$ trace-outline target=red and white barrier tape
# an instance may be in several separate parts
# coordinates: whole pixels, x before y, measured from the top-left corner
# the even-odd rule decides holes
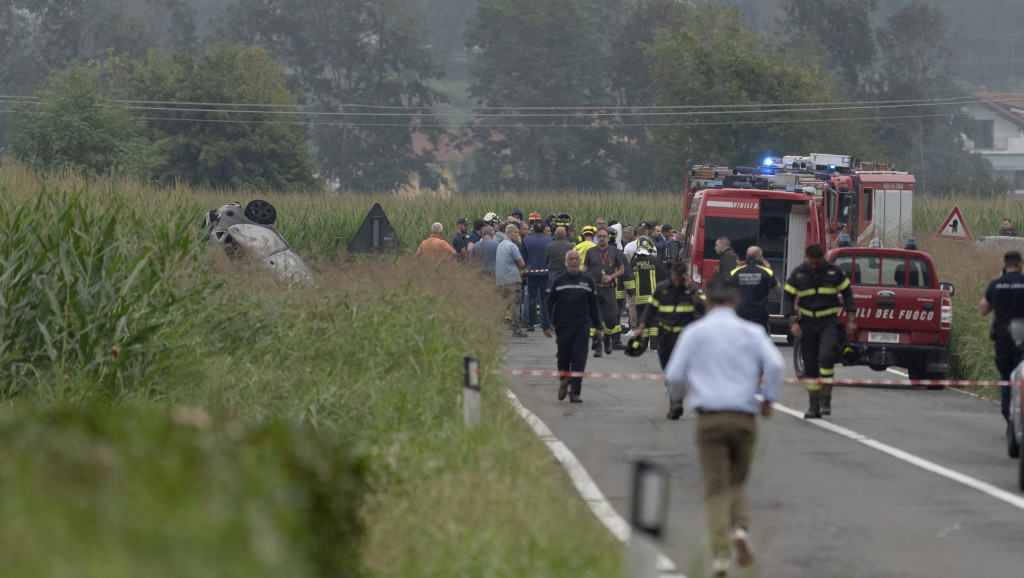
[[[831,383],[837,385],[890,385],[905,386],[909,385],[958,387],[973,386],[994,386],[1007,387],[1021,384],[1008,381],[960,380],[920,380],[898,379],[832,379],[830,380],[816,380],[825,383]],[[611,379],[631,379],[664,381],[664,374],[652,373],[617,373],[595,372],[565,372],[545,370],[487,369],[480,369],[481,373],[523,376],[552,377],[569,377]],[[782,383],[797,384],[805,384],[812,380],[797,378],[785,378]]]

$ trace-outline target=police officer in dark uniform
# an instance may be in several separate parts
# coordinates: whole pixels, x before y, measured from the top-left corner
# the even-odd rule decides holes
[[[805,415],[805,419],[816,418],[831,414],[831,394],[837,346],[842,329],[835,318],[845,305],[848,320],[846,330],[851,337],[856,331],[855,313],[856,309],[849,280],[841,269],[825,261],[823,247],[817,243],[806,247],[804,261],[792,271],[784,288],[784,314],[791,324],[790,330],[794,337],[800,340],[806,377],[811,380],[807,383],[810,405]],[[826,379],[826,383],[818,382],[818,377]],[[840,292],[843,296],[843,302],[838,301]]]
[[[770,268],[765,265],[762,250],[756,246],[750,246],[747,251],[746,264],[730,271],[730,282],[739,289],[741,299],[737,313],[742,318],[759,324],[765,327],[766,331],[770,334],[769,326],[768,299],[771,290],[782,291],[781,285]]]
[[[1022,274],[1022,257],[1020,251],[1012,250],[1005,253],[1003,275],[990,283],[979,305],[979,309],[982,315],[987,315],[990,311],[994,311],[994,317],[990,332],[990,338],[994,341],[995,361],[1002,380],[1009,380],[1012,372],[1022,359],[1022,352],[1015,344],[1009,330],[1011,320],[1024,317],[1024,274]],[[1007,387],[1001,387],[1001,410],[1004,417],[1009,421],[1011,390]]]
[[[689,324],[705,312],[706,298],[687,273],[687,264],[677,262],[672,268],[669,279],[658,283],[638,323],[636,336],[640,336],[647,326],[657,326],[658,355],[661,366],[664,371],[682,330]],[[669,388],[670,406],[667,418],[672,419],[679,419],[683,412],[683,399],[673,399],[673,390]]]
[[[565,256],[565,270],[550,281],[545,302],[547,313],[542,319],[544,335],[552,338],[552,326],[557,336],[557,367],[560,372],[585,372],[588,345],[591,331],[595,331],[597,338],[601,338],[601,322],[594,280],[591,276],[582,273],[579,253],[570,249]],[[562,376],[557,399],[562,400],[569,394],[571,403],[580,403],[582,378]]]

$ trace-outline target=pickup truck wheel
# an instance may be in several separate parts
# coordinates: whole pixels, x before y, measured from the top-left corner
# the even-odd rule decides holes
[[[802,378],[806,377],[806,373],[802,355],[802,347],[800,339],[795,339],[793,345],[793,354],[794,372],[797,378]]]
[[[913,363],[908,368],[908,376],[910,380],[946,380],[946,375],[941,372],[929,372],[924,369],[924,363]],[[928,385],[924,387],[928,390],[941,390],[946,387],[942,385]]]

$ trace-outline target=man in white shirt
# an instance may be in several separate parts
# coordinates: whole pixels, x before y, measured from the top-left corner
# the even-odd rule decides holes
[[[756,443],[757,433],[755,414],[759,412],[766,418],[771,415],[771,402],[777,401],[785,367],[784,359],[762,327],[740,318],[735,311],[740,301],[738,291],[723,280],[712,280],[708,289],[709,313],[683,330],[665,369],[666,384],[674,390],[673,400],[685,396],[687,404],[697,415],[697,441],[704,485],[707,522],[714,559],[711,567],[715,576],[726,576],[731,563],[729,532],[737,551],[737,564],[742,567],[752,564],[753,554],[748,532],[749,522],[746,482]],[[760,403],[754,396],[759,392],[764,396]]]

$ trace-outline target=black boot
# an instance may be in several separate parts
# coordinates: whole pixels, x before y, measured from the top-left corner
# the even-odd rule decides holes
[[[831,416],[831,398],[832,384],[823,384],[821,392],[820,415],[824,416]]]
[[[670,408],[668,413],[667,418],[671,420],[678,420],[682,416],[684,411],[683,404],[683,400],[670,400]]]
[[[581,403],[582,401],[580,396],[581,390],[581,382],[574,382],[572,386],[571,390],[569,394],[569,398],[571,403]]]
[[[649,338],[649,349],[652,351],[657,351],[658,349],[658,338],[655,336],[653,336]]]
[[[612,344],[612,349],[618,351],[624,351],[626,348],[625,344],[622,343],[621,338],[621,333],[613,335]]]
[[[611,354],[612,350],[612,337],[606,333],[603,338],[604,346],[604,352],[607,354]]]
[[[809,408],[803,417],[806,419],[817,419],[821,418],[820,399],[821,395],[819,390],[808,391],[809,395]]]
[[[558,400],[564,400],[568,393],[569,387],[569,383],[572,378],[566,377],[561,377],[557,396]]]
[[[593,341],[593,345],[592,348],[594,352],[593,357],[597,358],[602,357],[602,351],[601,340],[595,337]]]

